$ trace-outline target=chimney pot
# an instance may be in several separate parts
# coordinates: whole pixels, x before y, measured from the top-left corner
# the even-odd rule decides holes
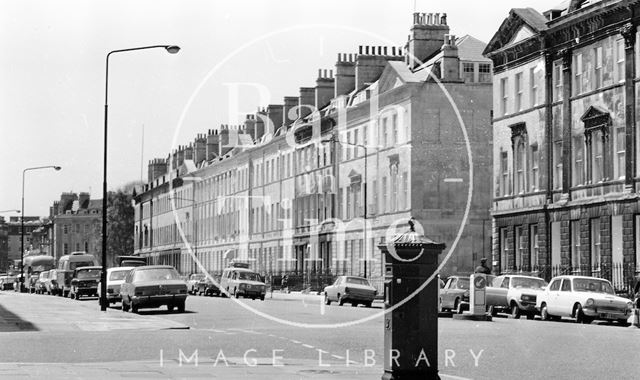
[[[359,54],[362,54],[362,45],[360,45],[359,48]]]

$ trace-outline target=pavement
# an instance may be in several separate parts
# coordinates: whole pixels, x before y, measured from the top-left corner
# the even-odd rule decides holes
[[[0,293],[0,332],[33,331],[49,331],[53,332],[76,331],[150,330],[175,329],[189,329],[186,325],[168,319],[147,315],[141,315],[130,313],[125,313],[118,309],[108,308],[106,312],[101,311],[96,298],[77,301],[60,297],[4,291]]]

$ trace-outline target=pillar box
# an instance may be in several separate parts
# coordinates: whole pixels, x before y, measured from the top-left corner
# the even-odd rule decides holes
[[[384,369],[383,380],[439,379],[438,372],[438,303],[439,281],[435,274],[438,264],[438,255],[445,249],[445,244],[436,242],[416,232],[412,221],[409,221],[409,231],[396,236],[391,242],[377,246],[385,254],[385,296],[384,339]],[[431,275],[433,279],[417,294],[412,298],[407,300],[410,295],[424,284]],[[406,302],[392,311],[388,310],[406,300]]]

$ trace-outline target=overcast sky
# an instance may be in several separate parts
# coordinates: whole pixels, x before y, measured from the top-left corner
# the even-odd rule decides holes
[[[196,135],[223,124],[232,124],[235,117],[229,113],[233,83],[253,83],[239,86],[238,112],[249,113],[269,102],[281,105],[283,96],[299,96],[299,87],[314,86],[318,68],[333,69],[337,53],[356,53],[359,45],[403,46],[406,41],[414,11],[447,13],[452,35],[470,34],[485,42],[489,41],[511,8],[529,6],[544,12],[560,0],[438,1],[416,0],[385,1],[375,0],[270,1],[258,0],[209,1],[104,1],[0,0],[0,195],[0,210],[20,208],[22,170],[29,167],[44,165],[61,165],[62,171],[45,170],[26,172],[25,215],[47,216],[50,205],[65,191],[90,191],[92,199],[102,198],[102,173],[105,57],[110,50],[158,44],[177,44],[183,49],[177,54],[171,55],[160,49],[117,54],[110,58],[108,184],[110,190],[141,178],[141,162],[145,162],[142,177],[146,179],[146,162],[155,157],[166,157],[175,144],[188,144]]]

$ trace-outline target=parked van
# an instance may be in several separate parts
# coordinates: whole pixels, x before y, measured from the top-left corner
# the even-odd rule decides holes
[[[74,271],[76,268],[88,266],[98,266],[99,264],[98,260],[92,255],[82,251],[78,252],[72,252],[71,254],[63,256],[58,260],[57,277],[57,281],[59,289],[58,295],[67,297],[71,288],[71,281],[73,277]]]

